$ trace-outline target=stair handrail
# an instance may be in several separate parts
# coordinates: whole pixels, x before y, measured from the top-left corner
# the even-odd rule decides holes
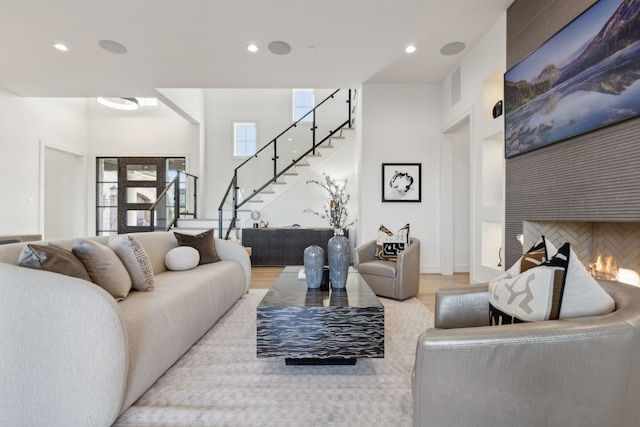
[[[169,221],[168,221],[163,231],[167,231],[176,225],[181,213],[184,215],[192,215],[193,218],[197,218],[197,183],[198,177],[183,171],[177,171],[176,175],[173,179],[163,190],[149,209],[150,213],[150,231],[155,231],[156,227],[156,209],[161,202],[164,203],[168,193],[172,188],[174,189],[173,198],[173,211],[174,217]],[[194,180],[193,191],[193,212],[186,211],[182,213],[180,209],[181,203],[181,197],[179,185],[181,181],[181,176],[184,176],[185,183],[189,177]],[[184,205],[187,206],[186,198]]]
[[[328,96],[309,111],[262,147],[253,155],[244,161],[234,169],[234,174],[218,208],[218,223],[219,238],[223,239],[228,239],[231,231],[237,219],[237,212],[239,208],[256,196],[292,168],[309,154],[315,154],[318,147],[332,137],[343,128],[352,126],[355,119],[355,109],[357,98],[357,89],[348,89],[347,106],[348,111],[346,120],[330,131],[328,135],[323,138],[318,142],[316,139],[316,111],[329,100],[334,98],[341,89],[337,89]],[[312,142],[311,147],[300,156],[286,166],[280,171],[278,171],[277,161],[278,157],[277,148],[277,143],[278,139],[302,122],[311,114],[313,114],[311,129],[312,131]],[[268,148],[273,148],[274,154],[272,159],[273,163],[273,175],[264,183],[253,190],[251,194],[244,198],[242,202],[238,203],[238,171]],[[230,196],[233,198],[231,223],[224,234],[223,230],[223,215],[224,205],[227,203]]]

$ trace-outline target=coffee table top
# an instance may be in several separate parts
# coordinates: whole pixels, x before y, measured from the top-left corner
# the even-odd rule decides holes
[[[342,289],[332,289],[328,291],[322,291],[318,289],[309,289],[305,280],[297,278],[299,271],[305,267],[299,266],[287,266],[260,303],[258,307],[357,307],[361,308],[370,307],[382,307],[382,303],[355,269],[350,268],[347,278],[346,288]]]

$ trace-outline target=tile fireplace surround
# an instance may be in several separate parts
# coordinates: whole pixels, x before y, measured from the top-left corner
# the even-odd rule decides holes
[[[619,267],[634,270],[640,274],[640,223],[634,222],[589,222],[523,221],[523,249],[529,249],[542,234],[557,247],[563,243],[568,242],[585,266],[594,260],[598,254],[605,256],[611,255]]]

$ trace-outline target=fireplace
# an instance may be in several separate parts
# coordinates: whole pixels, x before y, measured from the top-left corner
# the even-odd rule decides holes
[[[542,235],[557,247],[566,242],[570,243],[572,248],[580,260],[589,270],[593,271],[593,275],[603,279],[616,279],[627,283],[636,282],[640,271],[640,222],[605,222],[533,221],[529,220],[523,222],[523,229],[522,242],[524,249],[530,248],[538,239]]]

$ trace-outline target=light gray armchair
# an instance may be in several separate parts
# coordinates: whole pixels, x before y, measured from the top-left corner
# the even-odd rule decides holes
[[[438,290],[436,296],[435,327],[424,332],[418,339],[413,379],[414,426],[478,426],[575,426],[640,427],[640,289],[615,282],[600,281],[601,286],[614,298],[616,310],[608,315],[489,327],[489,311],[487,285],[476,285],[463,288]]]
[[[415,238],[410,238],[411,244],[399,254],[396,261],[380,260],[375,257],[376,239],[366,243],[354,249],[354,266],[376,295],[401,300],[414,296],[419,292],[420,241]]]

